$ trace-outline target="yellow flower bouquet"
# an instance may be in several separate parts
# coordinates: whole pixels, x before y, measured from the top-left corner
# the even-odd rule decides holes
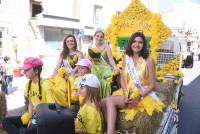
[[[89,56],[92,58],[94,58],[99,59],[101,57],[101,53],[99,52],[97,48],[89,48],[88,51]]]

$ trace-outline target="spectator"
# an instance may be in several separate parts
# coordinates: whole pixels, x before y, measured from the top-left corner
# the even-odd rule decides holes
[[[4,63],[2,67],[3,71],[3,75],[2,86],[2,91],[6,93],[7,94],[9,93],[9,89],[10,91],[12,87],[13,75],[13,68],[10,61],[10,57],[9,56],[5,56],[4,59]]]

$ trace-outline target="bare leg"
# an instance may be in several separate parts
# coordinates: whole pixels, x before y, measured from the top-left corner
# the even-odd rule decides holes
[[[106,132],[107,128],[107,112],[106,103],[107,99],[105,97],[101,102],[101,109],[104,119],[103,118],[104,123],[103,121],[104,125],[103,126],[103,131]]]
[[[106,101],[107,117],[107,134],[115,134],[116,116],[117,118],[117,108],[122,108],[124,106],[124,102],[125,98],[122,96],[111,96],[107,98]]]

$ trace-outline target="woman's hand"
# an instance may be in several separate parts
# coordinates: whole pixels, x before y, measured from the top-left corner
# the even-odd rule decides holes
[[[113,71],[117,73],[118,75],[120,73],[120,69],[118,67],[114,66]]]
[[[142,96],[140,95],[132,99],[127,99],[125,103],[129,106],[127,107],[130,108],[134,107],[139,103],[142,98]]]

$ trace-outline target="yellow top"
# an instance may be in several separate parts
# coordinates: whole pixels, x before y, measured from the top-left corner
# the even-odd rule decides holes
[[[90,103],[92,104],[84,104],[80,109],[77,115],[76,121],[75,123],[76,129],[82,129],[86,130],[88,134],[102,134],[102,121],[100,112],[98,111],[94,103]]]
[[[144,112],[144,111],[149,115],[151,116],[152,115],[154,111],[161,112],[164,106],[164,104],[159,100],[154,100],[151,96],[147,95],[138,103],[138,105],[130,109],[126,108],[124,108],[120,111],[123,112],[125,112],[125,119],[128,120],[133,120],[137,112]],[[141,57],[140,57],[137,63],[134,65],[139,78],[142,86],[148,85],[149,83],[149,76],[147,66],[147,62]],[[124,70],[125,78],[124,76],[126,86],[128,91],[128,92],[132,93],[130,94],[130,98],[138,97],[137,96],[142,93],[141,92],[140,89],[137,88],[132,81],[129,75],[127,67],[126,66]],[[123,96],[123,94],[122,90],[118,90],[113,93],[113,96]]]
[[[40,103],[55,103],[55,101],[52,94],[52,84],[47,80],[41,80],[41,90],[42,100],[39,99],[40,94],[39,93],[39,87],[37,82],[37,84],[33,82],[32,81],[29,93],[29,98],[31,101],[33,105],[34,106],[35,106]],[[28,84],[29,82],[26,83],[25,96],[28,97]]]

